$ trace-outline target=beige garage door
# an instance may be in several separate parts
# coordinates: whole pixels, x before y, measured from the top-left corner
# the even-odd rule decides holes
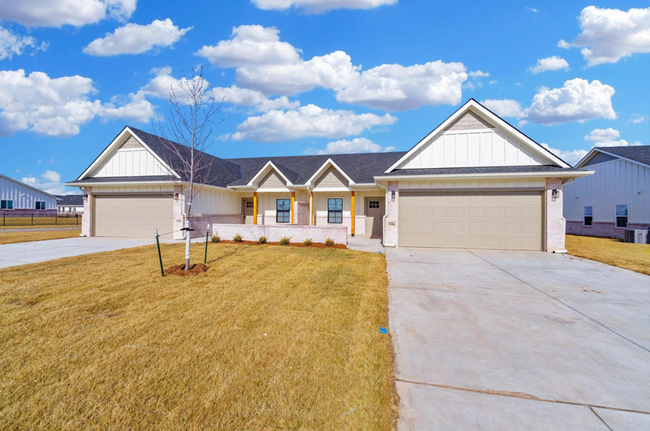
[[[154,238],[154,229],[158,229],[161,235],[172,231],[173,221],[173,196],[139,195],[135,196],[95,196],[95,236],[104,237],[149,238]],[[171,238],[171,235],[167,235],[162,238]]]
[[[399,245],[415,247],[466,248],[505,250],[542,250],[542,200],[541,193],[519,193],[491,192],[469,193],[410,193],[402,192],[399,197]]]

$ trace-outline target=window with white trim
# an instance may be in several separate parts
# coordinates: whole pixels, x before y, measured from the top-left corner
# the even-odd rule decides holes
[[[616,227],[619,228],[623,228],[627,227],[628,219],[628,205],[626,204],[624,205],[616,205]]]
[[[276,199],[276,223],[290,223],[290,207],[291,209],[290,199]]]
[[[591,206],[585,206],[584,209],[583,225],[586,226],[592,226],[593,218],[593,207]]]
[[[7,210],[12,210],[13,208],[13,200],[1,200],[0,203],[0,209]]]
[[[46,208],[46,202],[44,201],[36,201],[35,204],[35,209],[38,210],[45,210]]]
[[[328,198],[328,223],[342,223],[343,198]]]

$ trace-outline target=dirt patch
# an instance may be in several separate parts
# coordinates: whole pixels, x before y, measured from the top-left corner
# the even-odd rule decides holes
[[[185,270],[185,264],[173,265],[164,270],[165,275],[190,276],[194,276],[208,271],[209,267],[203,264],[191,264],[189,270]]]
[[[285,246],[297,247],[314,248],[339,249],[347,249],[347,246],[343,244],[335,244],[331,246],[327,246],[323,243],[312,243],[311,245],[307,246],[302,243],[297,242],[295,243],[291,243]],[[269,242],[262,244],[257,241],[245,241],[237,242],[230,240],[223,240],[218,242],[218,244],[237,244],[258,245],[262,246],[267,245],[282,245],[278,242]]]

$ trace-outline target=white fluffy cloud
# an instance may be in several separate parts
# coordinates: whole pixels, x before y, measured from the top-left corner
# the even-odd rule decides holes
[[[462,100],[462,84],[467,78],[464,65],[460,63],[445,63],[441,61],[434,61],[423,65],[403,66],[395,64],[379,66],[365,71],[346,87],[337,92],[336,98],[340,102],[344,102],[392,111],[401,111],[419,108],[424,105],[457,104]]]
[[[574,121],[582,122],[587,120],[599,118],[616,119],[617,115],[613,109],[611,99],[615,92],[614,88],[597,80],[590,82],[584,79],[577,78],[566,81],[561,88],[550,89],[542,87],[534,97],[531,106],[524,110],[524,117],[530,121],[541,124],[553,124]]]
[[[529,68],[530,71],[535,74],[541,73],[546,71],[550,71],[565,70],[569,68],[569,63],[563,58],[556,56],[552,56],[546,58],[538,59],[536,65]]]
[[[304,151],[307,154],[339,154],[362,153],[372,153],[393,151],[396,148],[392,146],[387,147],[383,147],[369,139],[365,138],[355,138],[351,140],[346,140],[346,139],[335,141],[328,143],[324,149],[319,150],[311,148]]]
[[[105,105],[98,101],[90,98],[96,91],[90,78],[75,75],[51,79],[46,73],[36,72],[26,75],[23,69],[14,71],[0,71],[0,135],[8,135],[20,131],[30,131],[51,136],[70,136],[78,134],[81,126],[98,117],[128,119],[144,122],[149,121],[143,113],[153,114],[153,108],[145,101],[132,97],[130,101],[121,106],[111,103]]]
[[[353,65],[352,60],[346,52],[338,51],[304,61],[300,56],[300,50],[285,42],[280,42],[278,29],[258,26],[243,26],[233,29],[233,39],[219,42],[216,46],[205,46],[196,54],[205,57],[215,64],[226,67],[236,67],[237,86],[255,90],[266,94],[295,95],[318,87],[334,90],[338,101],[393,111],[400,111],[417,108],[424,105],[455,104],[460,102],[462,95],[462,84],[468,76],[462,63],[447,63],[436,61],[420,65],[404,66],[396,64],[386,64],[362,72],[360,66]],[[472,72],[476,77],[489,76],[488,72]]]
[[[286,97],[280,97],[273,99],[269,99],[262,93],[258,91],[239,87],[235,85],[230,87],[215,87],[210,90],[210,95],[214,98],[217,103],[231,104],[237,106],[253,107],[255,111],[261,112],[273,109],[292,109],[296,108],[301,104],[297,101],[291,101]],[[169,94],[172,89],[178,98],[181,99],[185,93],[181,86],[181,80],[172,76],[172,69],[169,67],[166,67],[155,70],[156,76],[147,83],[138,93],[138,95],[145,96],[150,96],[162,99],[169,99]],[[210,82],[206,80],[206,86]]]
[[[581,53],[590,66],[606,63],[616,63],[622,58],[631,56],[636,53],[650,53],[650,8],[641,9],[633,8],[626,12],[618,9],[603,9],[593,6],[588,6],[582,10],[579,20],[582,31],[571,44],[562,39],[557,45],[562,48],[581,47]]]
[[[251,0],[258,8],[266,10],[285,10],[293,7],[301,9],[311,13],[319,13],[334,9],[370,9],[385,5],[395,4],[399,0]]]
[[[530,107],[522,109],[519,103],[511,99],[497,100],[485,100],[481,103],[502,117],[515,117],[521,120],[520,125],[529,122],[534,122],[540,124],[556,124],[574,121],[583,122],[587,120],[599,118],[616,119],[617,116],[612,106],[611,98],[615,92],[614,88],[597,80],[591,82],[578,78],[564,82],[563,87],[551,89],[544,87],[540,88],[534,98]]]
[[[637,114],[633,114],[633,118],[632,118],[628,121],[634,124],[638,124],[644,121],[645,119],[645,117],[641,115]]]
[[[615,146],[642,145],[639,141],[631,143],[623,139],[617,139],[620,137],[620,133],[618,130],[611,128],[606,129],[594,129],[590,134],[586,135],[584,139],[589,142],[593,142],[593,146],[604,146],[602,147]]]
[[[60,174],[54,171],[47,170],[38,178],[31,175],[22,178],[22,182],[51,194],[62,195],[70,192],[62,184]]]
[[[7,58],[11,59],[13,55],[21,55],[24,49],[28,47],[36,47],[36,43],[35,39],[29,36],[20,36],[0,26],[0,60]]]
[[[172,20],[168,18],[163,21],[159,20],[154,20],[150,25],[140,25],[131,23],[117,29],[112,33],[107,34],[104,38],[100,38],[96,39],[83,49],[84,53],[95,56],[111,56],[123,54],[140,54],[151,50],[157,47],[165,47],[173,45],[175,43],[193,27],[181,29],[173,24]]]
[[[480,102],[489,109],[498,115],[502,117],[516,117],[518,118],[522,116],[522,109],[520,103],[514,100],[508,99],[496,100],[498,99],[488,99]]]
[[[570,164],[570,165],[574,165],[582,159],[589,152],[586,150],[561,150],[550,147],[547,143],[542,143],[541,145],[563,160]]]
[[[108,17],[120,20],[126,20],[132,15],[136,8],[137,0],[0,0],[0,20],[15,21],[25,26],[40,27],[59,27],[66,25],[81,26],[98,22]]]
[[[478,70],[476,71],[470,71],[468,75],[473,78],[489,77],[490,75],[490,73],[481,71],[482,70]]]
[[[299,62],[300,58],[298,50],[288,43],[280,41],[279,30],[272,27],[265,27],[258,25],[243,25],[232,29],[232,39],[219,42],[216,46],[204,46],[195,54],[207,58],[212,64],[222,67],[235,67],[256,65],[287,64]]]
[[[113,97],[110,103],[104,104],[100,115],[104,118],[108,119],[133,120],[142,123],[148,123],[155,115],[155,110],[153,105],[145,99],[144,94],[140,92],[132,94],[125,100],[121,97]]]
[[[351,111],[326,109],[310,104],[295,110],[284,111],[280,110],[271,110],[259,116],[250,117],[238,126],[237,131],[232,137],[233,140],[249,139],[262,142],[276,142],[284,140],[313,137],[341,138],[346,136],[357,135],[367,129],[377,126],[393,124],[397,119],[387,114],[380,116],[368,113],[358,115]]]

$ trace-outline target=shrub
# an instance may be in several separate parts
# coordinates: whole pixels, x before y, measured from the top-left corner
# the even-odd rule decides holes
[[[280,245],[286,245],[290,244],[290,241],[291,237],[282,237],[280,240]]]
[[[215,232],[215,233],[212,237],[212,241],[213,243],[217,243],[220,242],[221,239],[217,232]]]
[[[325,245],[329,247],[333,246],[335,243],[329,236],[325,242]]]
[[[236,234],[233,239],[236,242],[242,242],[243,240],[242,236],[240,234]]]
[[[307,239],[302,243],[306,246],[308,246],[312,245],[312,239],[310,238],[308,239]]]
[[[267,238],[265,236],[261,236],[259,239],[259,243],[262,244],[266,244],[267,242]]]

